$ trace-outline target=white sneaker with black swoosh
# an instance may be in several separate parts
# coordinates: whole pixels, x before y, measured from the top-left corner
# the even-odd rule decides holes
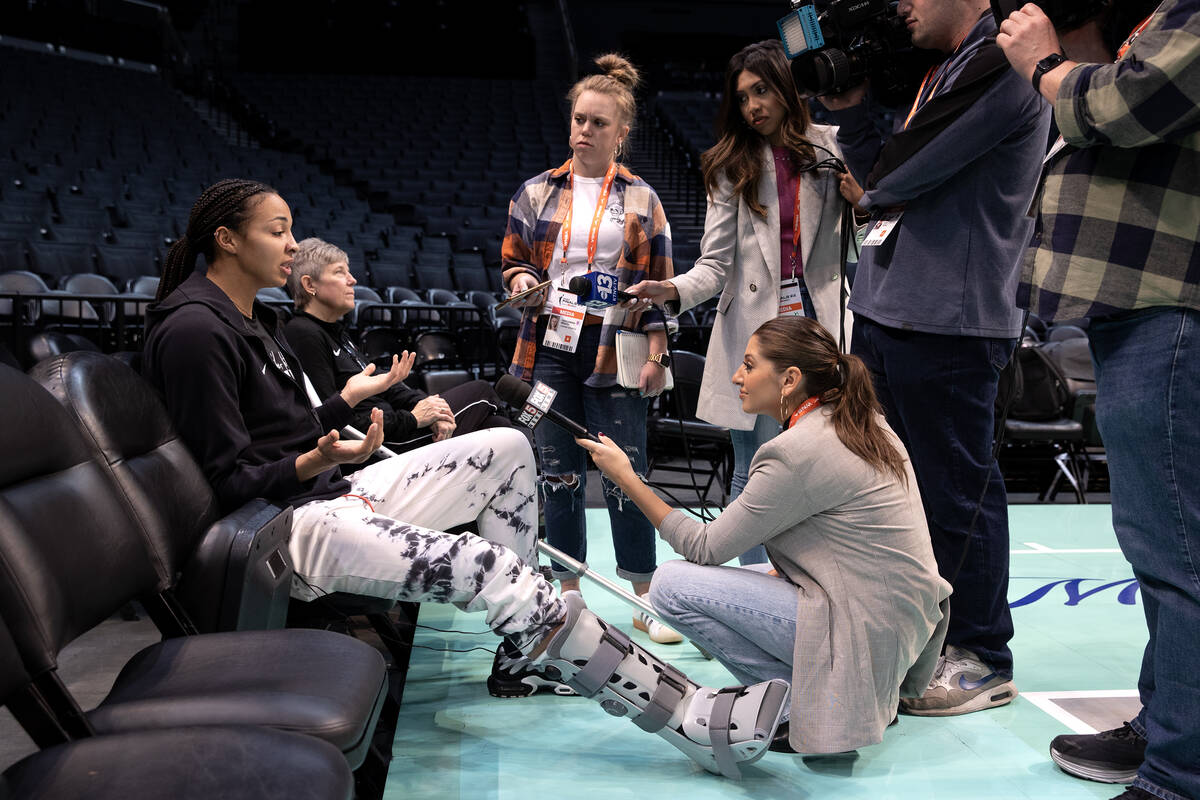
[[[1019,694],[1011,678],[1003,676],[988,666],[971,651],[948,645],[929,686],[920,698],[901,698],[900,709],[902,713],[919,716],[948,716],[968,713],[1007,704]]]

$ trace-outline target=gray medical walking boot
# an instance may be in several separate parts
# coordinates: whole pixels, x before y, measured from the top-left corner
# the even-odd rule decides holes
[[[741,778],[740,767],[754,762],[767,751],[788,700],[789,686],[784,680],[773,680],[753,685],[714,689],[697,685],[673,666],[663,662],[630,640],[628,636],[589,611],[578,591],[562,594],[568,610],[566,619],[545,647],[532,661],[532,665],[575,690],[578,694],[596,699],[608,714],[628,718],[645,731],[658,734],[707,770],[731,778]]]

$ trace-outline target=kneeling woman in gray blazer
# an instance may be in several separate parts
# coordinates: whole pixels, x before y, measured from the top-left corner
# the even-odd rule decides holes
[[[779,425],[769,414],[747,414],[727,379],[740,362],[746,341],[763,322],[781,315],[813,317],[835,333],[843,317],[848,343],[852,316],[844,310],[841,225],[844,202],[839,192],[837,129],[814,123],[794,82],[784,48],[777,39],[746,46],[730,59],[717,126],[719,141],[700,158],[708,200],[700,257],[691,268],[666,281],[644,281],[629,288],[629,293],[665,306],[672,314],[693,307],[719,294],[697,410],[698,418],[729,429],[734,451],[734,468],[730,483],[730,501],[744,491],[752,459],[761,445],[779,433]],[[756,547],[740,557],[741,564],[764,562],[767,555]]]
[[[598,444],[578,439],[600,469],[638,505],[683,560],[665,562],[656,573],[649,598],[671,626],[713,654],[744,684],[780,677],[792,681],[790,724],[771,749],[810,753],[841,752],[877,743],[896,712],[899,696],[920,696],[933,673],[945,633],[950,586],[938,574],[916,481],[902,444],[881,415],[866,368],[856,356],[840,353],[834,337],[813,319],[779,316],[756,329],[733,380],[746,413],[770,415],[786,428],[754,457],[745,491],[714,521],[707,525],[667,505],[636,477],[621,449],[605,438]],[[720,566],[756,544],[764,544],[771,563],[741,567]]]

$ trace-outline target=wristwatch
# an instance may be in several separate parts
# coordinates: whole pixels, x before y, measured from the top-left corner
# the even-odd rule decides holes
[[[1055,52],[1037,62],[1031,78],[1032,85],[1035,90],[1040,92],[1039,84],[1042,76],[1067,60],[1064,54]]]
[[[665,369],[670,368],[671,364],[671,358],[669,354],[665,353],[656,353],[648,355],[647,360],[649,362],[657,364]]]

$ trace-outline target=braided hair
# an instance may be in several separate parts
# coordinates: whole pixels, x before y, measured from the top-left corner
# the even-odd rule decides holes
[[[215,255],[214,232],[222,226],[237,231],[245,224],[254,206],[250,201],[256,196],[277,193],[272,187],[259,182],[242,179],[224,179],[206,188],[200,195],[191,209],[186,233],[171,246],[164,261],[161,279],[156,296],[156,301],[161,301],[189,276],[195,267],[197,255],[203,254],[207,263],[212,263]]]

